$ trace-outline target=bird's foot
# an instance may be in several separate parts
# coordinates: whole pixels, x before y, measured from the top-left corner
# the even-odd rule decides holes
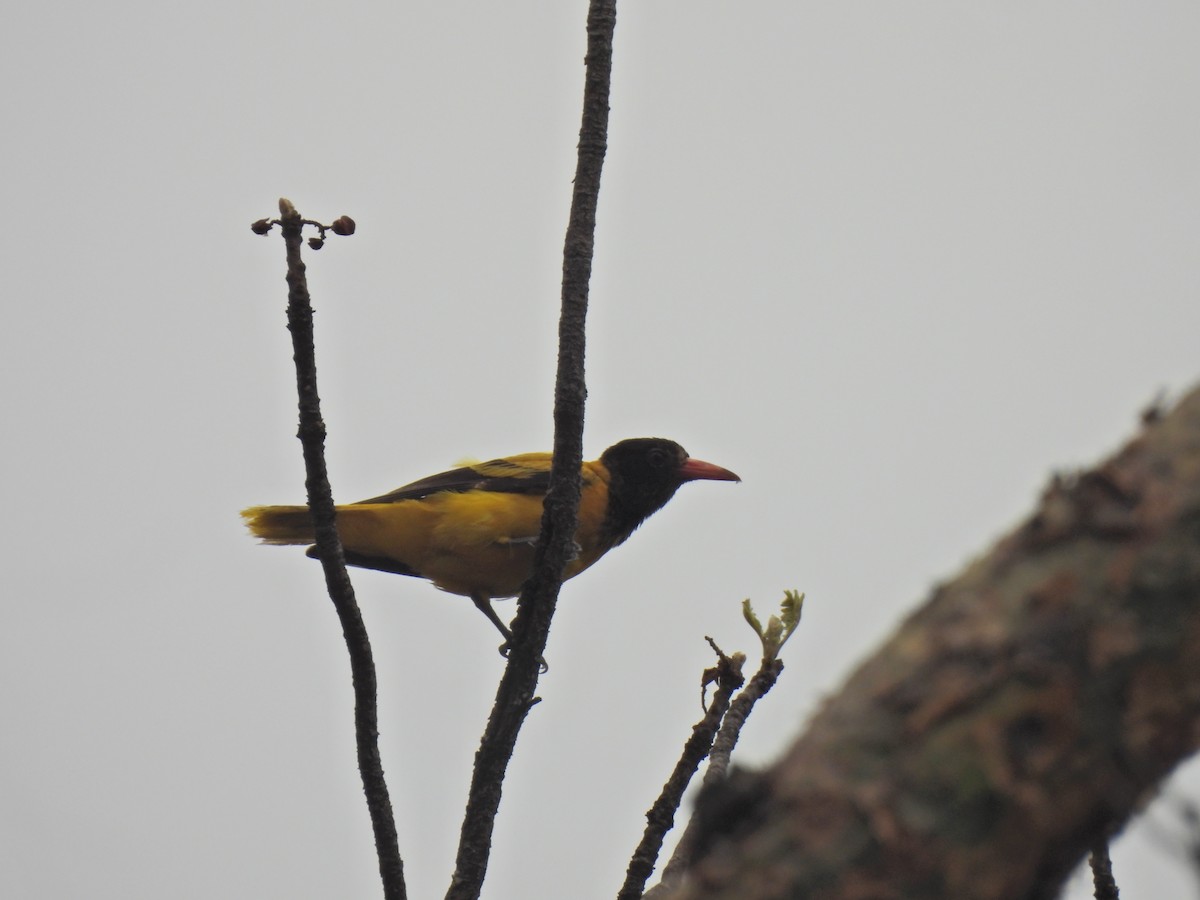
[[[510,647],[510,642],[506,641],[499,646],[499,653],[506,659],[509,657]],[[539,656],[538,662],[539,666],[539,674],[543,674],[547,673],[549,668],[544,656]]]

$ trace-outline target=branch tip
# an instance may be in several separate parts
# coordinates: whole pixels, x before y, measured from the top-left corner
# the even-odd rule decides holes
[[[805,594],[794,590],[785,590],[783,599],[780,604],[780,615],[770,615],[765,629],[754,612],[749,597],[742,603],[743,617],[759,638],[763,651],[763,659],[768,660],[775,659],[784,645],[797,628],[801,618]]]
[[[300,227],[309,226],[318,229],[318,236],[307,239],[310,249],[319,250],[324,246],[327,231],[340,236],[350,236],[356,232],[356,223],[350,216],[342,215],[328,225],[315,220],[303,219],[287,199],[280,199],[281,218],[277,219],[262,218],[250,224],[251,230],[258,235],[265,235],[271,231],[274,225],[286,222]]]

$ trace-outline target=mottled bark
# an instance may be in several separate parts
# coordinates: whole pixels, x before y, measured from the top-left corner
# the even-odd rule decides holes
[[[939,898],[1005,900],[1056,896],[1064,878],[1098,841],[1119,828],[1200,738],[1200,391],[1195,391],[1168,414],[1146,415],[1143,430],[1113,457],[1091,471],[1054,478],[1031,517],[931,597],[814,717],[806,732],[774,767],[755,776],[738,778],[705,797],[698,812],[703,828],[698,854],[674,900],[789,898]]]

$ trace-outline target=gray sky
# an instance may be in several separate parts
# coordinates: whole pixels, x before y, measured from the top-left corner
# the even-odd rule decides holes
[[[317,567],[297,550],[256,547],[236,517],[243,505],[303,500],[280,242],[248,231],[286,195],[309,217],[354,216],[361,233],[309,257],[334,493],[345,502],[377,494],[458,461],[548,447],[558,285],[582,82],[584,3],[212,3],[25,4],[10,9],[0,42],[4,89],[2,297],[5,594],[0,627],[0,896],[35,898],[313,898],[378,896],[372,843],[354,762],[348,661]],[[565,588],[547,653],[552,666],[510,769],[485,898],[612,897],[649,806],[696,717],[707,633],[728,649],[754,650],[738,609],[748,595],[765,614],[789,586],[810,595],[781,683],[749,725],[738,751],[743,764],[768,763],[826,695],[926,592],[1019,521],[1051,473],[1094,462],[1133,432],[1137,412],[1161,389],[1179,393],[1199,376],[1200,10],[1194,3],[732,3],[656,0],[619,9],[610,146],[600,207],[590,332],[588,456],[624,437],[661,434],[742,475],[744,485],[691,484],[626,545]],[[355,573],[381,676],[382,742],[412,897],[442,896],[448,879],[472,759],[501,669],[494,633],[469,603],[413,579]],[[1172,816],[1161,806],[1116,849],[1116,874],[1128,896],[1179,896],[1193,887],[1166,847]],[[1176,789],[1200,798],[1196,767]]]

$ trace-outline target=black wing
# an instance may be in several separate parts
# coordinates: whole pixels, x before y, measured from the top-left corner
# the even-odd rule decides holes
[[[459,468],[427,477],[380,496],[361,501],[357,504],[379,504],[418,499],[441,492],[458,492],[481,491],[544,495],[548,489],[551,457],[549,453],[531,453],[515,457],[498,459]]]

